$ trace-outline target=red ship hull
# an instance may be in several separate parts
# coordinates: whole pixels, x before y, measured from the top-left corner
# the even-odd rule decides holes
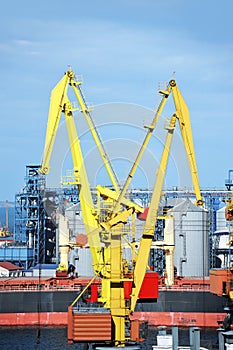
[[[0,326],[67,326],[68,322],[68,307],[74,300],[80,292],[81,289],[89,282],[90,278],[61,279],[45,278],[38,280],[38,278],[26,278],[4,279],[0,279]],[[224,298],[210,293],[208,279],[200,280],[183,279],[176,285],[169,288],[161,285],[159,288],[158,300],[139,300],[136,307],[133,317],[142,320],[148,321],[150,326],[157,326],[161,325],[170,326],[175,325],[185,327],[193,326],[204,327],[213,327],[217,328],[225,318],[225,314],[224,310],[225,302]],[[96,279],[96,286],[100,287],[100,280]]]

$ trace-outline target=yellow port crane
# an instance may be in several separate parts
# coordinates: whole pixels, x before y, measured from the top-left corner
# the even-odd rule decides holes
[[[166,172],[171,144],[177,120],[178,120],[192,178],[197,204],[202,206],[203,202],[200,190],[190,120],[188,110],[174,79],[171,80],[166,90],[160,91],[163,97],[151,125],[146,127],[148,131],[131,170],[122,189],[120,189],[116,176],[102,144],[96,128],[83,99],[80,88],[73,71],[69,70],[52,91],[43,159],[40,173],[47,174],[49,170],[49,163],[61,114],[64,113],[67,127],[74,168],[74,173],[79,191],[80,203],[86,232],[92,255],[95,274],[101,278],[102,282],[101,296],[98,300],[110,312],[111,320],[109,327],[110,331],[109,337],[103,339],[116,347],[125,347],[128,340],[139,340],[139,334],[133,334],[130,329],[130,336],[127,331],[130,324],[130,316],[134,311],[147,269],[150,249],[154,234],[164,179]],[[136,253],[134,227],[135,213],[142,213],[144,209],[126,198],[126,192],[153,131],[170,92],[172,92],[176,110],[170,119],[167,129],[167,135],[159,167],[145,224],[139,244],[139,248]],[[77,131],[72,112],[72,107],[67,95],[68,85],[71,85],[74,90],[81,109],[87,121],[93,137],[97,145],[106,169],[113,184],[114,191],[101,186],[97,186],[98,199],[99,205],[97,209],[94,204]],[[71,309],[69,315],[68,336],[70,341],[97,340],[93,337],[85,338],[88,334],[81,333],[76,329],[75,316],[75,310]],[[122,253],[124,244],[131,247],[133,254],[130,262],[125,260]],[[131,283],[131,291],[128,297],[125,296],[125,287],[128,282]],[[100,324],[97,329],[100,334],[102,330]],[[99,323],[98,314],[95,322]]]
[[[102,143],[100,137],[91,117],[90,112],[84,100],[80,86],[81,82],[76,80],[74,72],[70,70],[64,73],[64,76],[57,84],[52,91],[50,101],[50,106],[48,118],[44,150],[40,172],[43,174],[48,174],[50,167],[50,160],[62,112],[64,114],[66,123],[72,157],[74,168],[74,174],[79,190],[79,198],[86,232],[91,250],[95,274],[99,276],[104,276],[109,273],[108,263],[106,263],[107,249],[105,251],[105,264],[103,258],[102,246],[99,235],[99,225],[97,212],[94,206],[89,183],[78,135],[72,111],[72,106],[67,95],[69,85],[71,85],[79,103],[80,109],[85,117],[94,140],[97,146],[110,179],[115,190],[118,191],[119,187],[116,176],[110,161]],[[122,204],[126,205],[137,212],[144,212],[142,208],[128,200],[124,199]],[[63,269],[69,269],[62,260],[61,264]],[[99,193],[103,195],[100,188]]]

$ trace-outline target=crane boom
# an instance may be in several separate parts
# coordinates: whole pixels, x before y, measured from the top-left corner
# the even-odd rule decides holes
[[[93,262],[94,270],[97,275],[103,274],[104,267],[103,263],[100,238],[98,232],[98,224],[95,213],[95,210],[92,198],[91,191],[85,167],[79,140],[72,112],[72,108],[67,96],[64,100],[64,111],[70,145],[74,168],[74,173],[79,190],[79,197],[82,213],[83,219],[88,240],[90,247]]]
[[[59,123],[64,103],[64,100],[67,93],[69,77],[66,73],[63,78],[59,82],[51,92],[50,102],[50,106],[48,118],[46,135],[42,163],[39,171],[43,174],[48,174],[50,167],[50,160],[54,144]]]
[[[91,133],[98,149],[104,165],[111,181],[115,191],[119,191],[119,183],[111,162],[105,149],[103,143],[97,130],[85,101],[80,87],[81,83],[80,81],[75,80],[75,76],[73,72],[71,70],[69,73],[69,80],[80,106],[81,110],[84,115],[88,125]]]
[[[176,120],[176,116],[174,114],[170,120],[169,127],[167,131],[167,135],[159,167],[157,171],[156,179],[152,196],[143,232],[134,271],[134,287],[132,291],[131,304],[131,312],[133,312],[135,308],[138,297],[145,274],[147,267],[148,261],[152,240],[154,236],[154,230],[156,225],[161,194],[167,167],[168,160],[170,149],[175,127]]]
[[[114,214],[119,211],[120,207],[120,204],[126,193],[132,179],[135,173],[139,163],[146,148],[148,144],[154,130],[157,124],[159,117],[161,114],[171,90],[169,86],[168,86],[166,90],[161,90],[159,91],[163,96],[161,101],[158,107],[152,122],[150,126],[143,126],[148,129],[148,130],[136,158],[131,169],[129,173],[122,189],[120,193],[113,209],[113,213],[111,214]]]
[[[64,111],[65,116],[71,151],[74,167],[74,173],[79,189],[79,195],[85,228],[91,249],[94,269],[96,274],[100,275],[104,274],[104,267],[102,255],[102,249],[100,241],[97,220],[89,183],[85,168],[79,139],[77,133],[76,127],[73,116],[70,102],[67,96],[68,85],[71,73],[67,71],[62,79],[58,83],[52,91],[50,101],[50,105],[44,150],[42,164],[40,169],[40,173],[47,174],[51,168],[49,164],[61,115]]]
[[[97,221],[97,214],[94,207],[89,183],[85,167],[79,140],[72,112],[71,104],[67,95],[68,87],[69,83],[73,89],[80,106],[80,108],[85,117],[106,169],[115,190],[119,192],[119,186],[117,178],[107,154],[101,141],[100,137],[89,112],[80,87],[81,82],[76,81],[74,71],[68,70],[57,84],[52,91],[50,99],[50,106],[48,118],[44,150],[40,172],[43,174],[48,174],[50,170],[50,161],[61,115],[63,111],[65,116],[70,145],[74,168],[74,173],[79,189],[79,196],[85,228],[88,238],[92,255],[94,270],[97,275],[104,275],[108,274],[107,270],[107,265],[103,263],[102,248],[100,241],[99,230],[99,225]],[[105,255],[107,257],[107,249]]]
[[[189,165],[196,197],[196,205],[200,206],[203,205],[203,200],[200,191],[193,141],[189,114],[187,106],[178,88],[174,79],[170,80],[170,86],[172,90],[173,98],[176,109],[176,113],[171,117],[169,125],[167,129],[167,136],[159,167],[157,174],[150,205],[147,216],[146,222],[144,227],[134,271],[134,287],[132,292],[131,305],[131,312],[134,311],[138,297],[145,274],[147,266],[151,244],[154,236],[154,231],[157,219],[160,200],[164,179],[166,172],[169,154],[173,135],[176,123],[176,119],[178,119]]]
[[[64,76],[58,83],[52,91],[50,101],[50,107],[47,125],[47,131],[46,135],[42,165],[39,171],[44,174],[48,174],[50,168],[49,164],[59,123],[64,103],[64,96],[67,95],[68,85],[69,83],[72,87],[79,104],[81,110],[86,120],[103,162],[110,179],[115,190],[115,191],[119,191],[119,185],[117,177],[100,137],[85,101],[80,87],[81,83],[75,79],[74,71],[70,70],[66,71]]]
[[[194,187],[194,191],[196,196],[196,206],[202,206],[204,202],[200,192],[199,180],[194,149],[194,145],[193,141],[192,132],[189,113],[188,108],[178,88],[174,79],[170,80],[170,84],[172,91],[173,98],[176,109],[176,113],[179,123],[185,149],[192,178],[192,182]]]

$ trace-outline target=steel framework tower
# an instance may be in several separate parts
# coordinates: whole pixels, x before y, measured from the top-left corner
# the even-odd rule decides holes
[[[20,246],[27,246],[33,249],[34,254],[33,259],[33,265],[40,263],[51,263],[54,255],[56,227],[55,223],[50,218],[51,212],[55,207],[48,204],[49,199],[46,198],[45,183],[45,179],[44,175],[40,174],[39,171],[40,166],[34,165],[26,166],[25,185],[20,193],[16,194],[15,199],[15,226],[14,241]]]

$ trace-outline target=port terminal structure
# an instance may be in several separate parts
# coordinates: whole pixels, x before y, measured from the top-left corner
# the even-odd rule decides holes
[[[10,261],[14,263],[19,264],[26,269],[33,267],[39,264],[57,264],[59,259],[58,252],[57,225],[56,216],[59,210],[62,210],[67,202],[75,204],[79,204],[78,191],[76,185],[64,185],[58,188],[47,188],[44,175],[39,172],[40,165],[26,165],[25,183],[23,188],[15,197],[15,213],[14,242],[9,245],[2,246],[0,250],[0,261]],[[225,201],[230,197],[230,191],[222,189],[213,189],[209,188],[201,191],[205,203],[205,207],[208,211],[209,229],[209,268],[214,267],[214,258],[216,254],[215,247],[220,234],[217,233],[217,225],[216,212],[223,206]],[[195,199],[195,193],[191,190],[175,188],[164,189],[163,196],[165,203],[170,199]],[[151,199],[152,191],[141,189],[131,189],[127,195],[133,201],[139,200],[143,207],[147,207]],[[156,239],[160,238],[163,224],[162,220],[158,220],[155,231]],[[159,254],[163,255],[162,250]]]

